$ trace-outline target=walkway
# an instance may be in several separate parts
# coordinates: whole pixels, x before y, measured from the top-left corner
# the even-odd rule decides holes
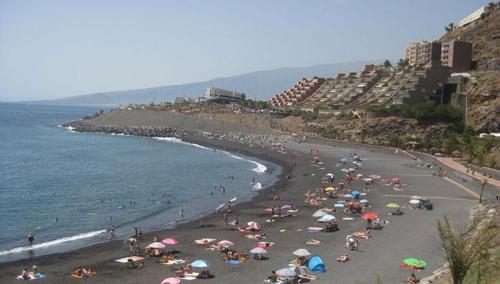
[[[467,170],[465,166],[459,163],[451,158],[443,157],[439,157],[435,159],[437,159],[448,167],[471,177],[477,179],[481,181],[485,178],[487,180],[489,185],[493,185],[497,187],[498,188],[500,188],[500,180],[495,179],[484,176],[481,176],[483,175],[478,173],[474,175],[470,174],[472,173],[467,173]]]

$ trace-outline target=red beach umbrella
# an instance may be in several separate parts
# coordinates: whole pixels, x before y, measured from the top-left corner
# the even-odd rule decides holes
[[[366,213],[362,215],[362,218],[365,219],[376,219],[379,215],[376,213]]]

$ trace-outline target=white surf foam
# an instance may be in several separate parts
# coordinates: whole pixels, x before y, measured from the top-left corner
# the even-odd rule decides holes
[[[64,128],[70,131],[71,132],[75,132],[74,127],[70,126],[65,127],[61,125],[58,125],[58,127]]]
[[[213,151],[213,149],[197,144],[183,141],[181,139],[172,137],[153,137],[153,139],[170,142],[188,145],[195,147],[196,147],[203,149]],[[257,166],[252,170],[255,172],[259,173],[263,173],[267,171],[267,167],[257,162],[251,160],[245,159],[242,157],[234,155],[226,151],[220,151],[225,154],[226,154],[235,159],[242,160],[255,164]]]
[[[254,184],[252,188],[253,191],[258,191],[262,189],[263,188],[261,183],[259,182],[258,182]]]
[[[27,251],[39,249],[43,249],[59,245],[63,243],[94,237],[106,232],[106,230],[100,230],[98,231],[88,232],[69,237],[66,237],[38,244],[35,244],[31,246],[27,246],[19,247],[7,250],[0,251],[0,256],[5,255],[24,252]]]
[[[182,139],[171,137],[153,137],[153,139],[175,143],[177,143],[191,146],[207,150],[213,150],[209,148],[198,144],[186,142],[181,140]]]

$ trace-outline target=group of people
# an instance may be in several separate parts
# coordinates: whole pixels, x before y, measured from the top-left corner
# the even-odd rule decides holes
[[[38,266],[33,264],[31,272],[30,270],[29,272],[27,268],[25,268],[23,269],[20,276],[21,276],[22,279],[27,280],[33,279],[35,277],[39,274]]]

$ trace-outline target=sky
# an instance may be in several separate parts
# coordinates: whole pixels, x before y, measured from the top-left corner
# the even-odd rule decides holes
[[[490,1],[470,0],[268,0],[239,1],[227,0],[130,1],[126,0],[60,0],[0,0],[0,101],[11,101],[49,99],[99,92],[131,89],[193,82],[269,69],[366,60],[397,59],[403,57],[404,49],[409,42],[437,39],[443,34],[444,26],[451,22],[455,23]]]

